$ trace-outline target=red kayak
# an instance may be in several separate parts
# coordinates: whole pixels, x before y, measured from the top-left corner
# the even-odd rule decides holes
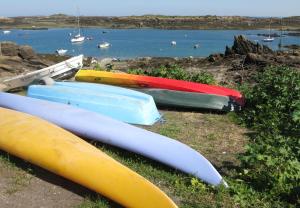
[[[203,84],[192,82],[165,78],[137,75],[122,73],[116,73],[103,71],[89,70],[80,70],[75,77],[77,81],[97,82],[99,83],[110,84],[129,87],[156,88],[172,90],[181,91],[192,92],[196,92],[216,95],[227,96],[231,98],[235,101],[240,105],[243,106],[245,101],[243,95],[238,91],[231,89],[219,86]]]

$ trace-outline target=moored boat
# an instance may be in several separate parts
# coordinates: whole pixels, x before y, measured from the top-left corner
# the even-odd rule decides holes
[[[56,53],[59,55],[65,55],[66,54],[68,50],[64,49],[60,49],[56,50]]]
[[[82,34],[81,36],[80,23],[80,19],[78,14],[77,19],[77,24],[78,34],[76,35],[72,38],[69,40],[73,43],[80,43],[84,42],[85,38]],[[79,10],[78,8],[78,12],[79,14]]]
[[[107,42],[102,42],[104,43],[100,43],[98,46],[98,48],[107,48],[111,46],[111,44]]]
[[[5,30],[4,29],[3,34],[10,34],[12,32],[9,30]]]
[[[118,203],[126,207],[146,207],[151,208],[155,207],[166,208],[164,207],[173,208],[177,207],[173,201],[164,193],[160,189],[144,178],[105,154],[95,147],[67,131],[55,125],[34,116],[0,107],[0,149],[30,162],[47,170],[86,187],[101,194]]]

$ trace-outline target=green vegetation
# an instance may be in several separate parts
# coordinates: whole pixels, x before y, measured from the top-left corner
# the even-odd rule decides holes
[[[300,203],[299,197],[300,177],[300,138],[299,106],[300,98],[300,73],[295,70],[284,67],[271,67],[257,75],[257,85],[252,88],[247,90],[246,96],[247,104],[241,115],[242,122],[250,128],[254,130],[251,143],[247,145],[246,152],[241,157],[241,163],[242,172],[241,178],[247,185],[247,190],[249,198],[241,198],[246,194],[238,189],[234,189],[234,193],[240,197],[240,200],[245,202],[245,207],[251,207],[250,201],[253,201],[251,192],[255,193],[259,200],[268,201],[269,205],[265,204],[264,207],[293,207]]]
[[[168,67],[164,66],[163,66],[159,68],[151,70],[145,71],[147,70],[135,69],[130,69],[129,68],[128,73],[134,74],[151,76],[158,77],[169,78],[173,79],[191,81],[206,84],[214,84],[215,82],[213,75],[207,72],[203,72],[193,73],[188,72],[182,68],[176,65],[172,65]]]

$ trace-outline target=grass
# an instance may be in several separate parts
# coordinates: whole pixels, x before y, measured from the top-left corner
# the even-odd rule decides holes
[[[206,113],[188,112],[164,111],[165,122],[149,127],[143,127],[149,130],[171,137],[189,145],[200,152],[216,165],[217,169],[224,173],[225,177],[230,175],[230,167],[238,164],[235,158],[236,154],[243,151],[243,147],[247,140],[244,135],[245,130],[238,127],[230,121],[230,117],[226,115],[222,115]],[[94,143],[98,148],[146,178],[152,182],[165,192],[169,196],[181,207],[185,208],[206,207],[235,207],[236,205],[233,198],[230,194],[230,190],[222,188],[214,188],[189,175],[184,174],[178,171],[146,158],[117,148],[99,143]],[[99,207],[115,207],[101,198],[87,196],[84,202],[79,206],[80,208]]]

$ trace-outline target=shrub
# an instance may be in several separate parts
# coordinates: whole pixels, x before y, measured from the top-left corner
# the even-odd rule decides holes
[[[241,114],[241,118],[244,123],[255,131],[252,142],[247,146],[246,151],[241,157],[242,167],[243,168],[242,179],[250,183],[253,188],[257,191],[267,193],[269,200],[280,200],[285,203],[290,205],[299,203],[300,172],[300,165],[299,161],[300,155],[300,130],[299,113],[300,91],[300,73],[290,68],[282,67],[271,67],[257,75],[257,84],[245,93],[247,102],[245,109]]]

